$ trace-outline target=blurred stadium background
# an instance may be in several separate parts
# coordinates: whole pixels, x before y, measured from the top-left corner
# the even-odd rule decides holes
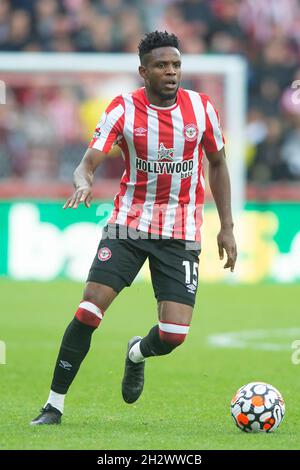
[[[205,317],[190,344],[198,358],[199,340],[208,364],[212,357],[204,345],[209,334],[237,330],[267,328],[272,338],[257,334],[268,346],[259,346],[260,351],[284,351],[285,357],[245,356],[246,369],[242,372],[234,352],[222,357],[226,363],[206,371],[211,380],[218,376],[219,396],[228,405],[229,394],[245,382],[258,379],[252,367],[258,367],[262,377],[280,388],[293,381],[290,365],[291,342],[299,336],[296,297],[299,293],[300,269],[300,67],[300,0],[294,0],[114,0],[0,0],[0,237],[1,339],[7,343],[8,365],[0,369],[17,392],[10,397],[11,409],[26,397],[30,403],[28,415],[24,412],[22,419],[29,421],[47,390],[50,371],[62,332],[77,304],[100,234],[99,228],[107,219],[123,168],[123,160],[119,156],[106,160],[98,171],[94,186],[94,202],[90,210],[81,207],[75,211],[64,212],[61,206],[72,190],[72,173],[82,157],[100,115],[113,96],[140,86],[138,76],[122,66],[130,55],[120,60],[120,54],[137,54],[137,45],[144,32],[156,29],[176,33],[181,41],[181,48],[186,61],[195,59],[196,73],[190,66],[186,73],[183,59],[183,86],[208,93],[219,110],[227,142],[227,156],[231,168],[239,257],[236,272],[233,276],[223,271],[217,256],[216,237],[218,222],[208,187],[201,272],[199,313]],[[40,366],[42,378],[34,397],[19,386],[17,377],[8,373],[9,362],[17,368],[23,348],[34,357],[37,353],[34,341],[45,332],[50,338],[40,359],[47,365],[47,370]],[[148,270],[144,267],[131,293],[122,296],[129,316],[137,298],[146,304],[145,309],[155,315],[155,304],[148,284]],[[237,95],[238,104],[229,102],[228,77],[222,70],[233,55],[246,73],[237,77],[242,93]],[[124,332],[136,334],[121,317],[116,320],[107,320],[107,328],[117,341],[113,346],[121,358],[126,340]],[[161,443],[162,448],[202,445],[194,440],[175,441]],[[211,437],[220,448],[241,447],[246,444],[223,441],[221,435]],[[11,436],[2,446],[18,448],[21,436]],[[231,340],[211,338],[211,347],[229,344]],[[142,448],[143,438],[139,436],[127,448]],[[228,303],[228,323],[217,317]],[[76,382],[74,400],[84,399],[82,390]],[[34,377],[30,365],[23,364],[23,376]],[[73,72],[66,55],[77,54]],[[210,71],[203,65],[209,58],[218,66]],[[83,373],[91,380],[93,358]],[[27,321],[31,327],[31,337],[22,336]],[[250,334],[243,341],[252,347],[256,337]],[[200,381],[190,392],[196,401]],[[45,444],[29,441],[23,447],[28,448]],[[227,294],[222,283],[233,285],[234,290]],[[145,440],[149,449],[160,441]],[[124,445],[122,441],[113,441],[112,449]],[[167,364],[162,361],[162,369],[168,378]],[[49,443],[50,447],[64,445],[55,440]],[[81,439],[65,445],[80,446]],[[278,378],[278,363],[285,372]],[[222,368],[229,373],[222,383]],[[202,446],[209,449],[209,436]],[[8,308],[12,313],[10,320],[5,314]],[[188,351],[181,361],[191,359]],[[292,387],[282,393],[292,395]],[[86,60],[94,66],[85,69]],[[273,446],[279,449],[279,441],[273,441]],[[95,409],[89,408],[91,420]],[[154,324],[152,316],[146,325]],[[216,365],[220,359],[215,352]],[[38,281],[52,281],[42,285]],[[201,301],[203,292],[208,297]]]
[[[183,54],[195,54],[195,62],[201,66],[201,57],[217,57],[222,70],[222,59],[233,54],[244,59],[247,65],[245,91],[247,95],[246,116],[238,119],[240,126],[236,135],[226,135],[228,119],[236,114],[237,104],[228,102],[232,113],[226,114],[226,76],[206,72],[185,75],[183,85],[209,94],[220,111],[227,141],[229,163],[232,153],[229,148],[239,141],[239,160],[235,161],[232,169],[242,165],[246,180],[244,213],[236,217],[240,239],[240,258],[236,276],[240,281],[253,282],[269,279],[281,282],[300,280],[300,232],[299,201],[300,160],[299,156],[300,134],[300,107],[297,88],[300,77],[300,9],[298,0],[253,1],[249,0],[210,1],[148,0],[141,2],[130,0],[66,0],[59,2],[55,0],[2,0],[0,6],[0,49],[2,53],[0,67],[2,81],[6,86],[6,105],[0,105],[0,147],[1,249],[0,274],[20,279],[52,279],[60,275],[83,280],[93,254],[92,241],[100,235],[94,231],[95,210],[77,212],[76,217],[60,212],[61,202],[71,191],[72,173],[82,156],[102,111],[115,95],[141,85],[136,73],[105,72],[105,56],[97,57],[97,53],[136,53],[138,43],[144,32],[156,28],[176,32],[181,40]],[[118,188],[118,181],[123,171],[123,161],[121,156],[105,161],[98,172],[95,187],[95,199],[111,201]],[[224,277],[215,258],[214,219],[207,207],[205,250],[202,275],[204,280],[215,281]],[[58,61],[49,53],[79,53],[75,74],[69,69],[65,73],[60,63],[58,73],[48,73],[47,69]],[[86,57],[95,52],[89,63],[94,63],[98,70],[78,72],[82,55]],[[39,69],[40,60],[27,53],[44,53],[44,71]],[[233,181],[233,193],[241,184],[242,172],[238,172]],[[85,235],[92,242],[86,247],[79,244]],[[232,199],[235,206],[240,200],[239,194]],[[24,237],[14,236],[21,228]],[[118,68],[118,61],[112,57],[111,61]],[[8,55],[22,52],[22,57]],[[41,244],[33,248],[39,238]]]

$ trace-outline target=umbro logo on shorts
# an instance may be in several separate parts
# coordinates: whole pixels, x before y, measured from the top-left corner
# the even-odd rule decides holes
[[[189,293],[195,294],[197,288],[196,287],[194,284],[189,284],[191,285],[187,285],[187,289]]]
[[[98,259],[101,261],[106,261],[110,259],[112,255],[111,250],[107,247],[102,247],[98,252]]]

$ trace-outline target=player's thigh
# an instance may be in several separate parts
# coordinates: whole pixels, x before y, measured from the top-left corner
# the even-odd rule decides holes
[[[186,318],[190,316],[194,306],[198,284],[198,267],[200,250],[192,250],[186,249],[186,244],[181,240],[163,240],[154,245],[149,260],[153,289],[158,303],[165,302],[171,303],[163,307],[163,311],[168,312],[169,317],[171,311],[178,313],[173,313],[175,317],[182,315]]]
[[[117,238],[111,235],[105,226],[103,235],[98,247],[97,251],[89,272],[87,280],[88,284],[87,288],[88,292],[96,290],[103,296],[108,305],[123,288],[130,285],[139,271],[147,257],[147,253],[143,251],[138,243],[133,240]],[[97,289],[94,284],[99,284],[101,287]]]
[[[173,323],[186,325],[190,325],[192,318],[193,310],[192,306],[171,301],[162,301],[158,303],[158,313],[159,321],[169,323]]]

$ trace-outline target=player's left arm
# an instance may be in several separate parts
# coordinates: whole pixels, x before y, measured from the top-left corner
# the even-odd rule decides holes
[[[226,160],[224,147],[217,152],[206,152],[206,155],[209,162],[209,182],[219,215],[221,226],[217,239],[220,259],[224,259],[224,249],[227,255],[227,260],[223,268],[229,268],[233,273],[237,257],[237,249],[235,239],[233,232],[233,220],[231,206],[231,195],[230,180]]]

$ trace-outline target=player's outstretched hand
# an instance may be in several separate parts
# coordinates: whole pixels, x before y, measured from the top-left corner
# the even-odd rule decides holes
[[[235,240],[232,229],[230,228],[228,229],[221,229],[218,235],[217,239],[220,259],[223,260],[224,256],[224,249],[227,255],[227,260],[224,266],[224,269],[229,268],[233,273],[237,257],[237,249]]]
[[[86,186],[84,187],[78,187],[72,195],[72,196],[68,198],[63,208],[64,209],[70,208],[77,209],[78,205],[83,202],[88,209],[90,207],[90,203],[92,199],[91,188],[90,186]]]

